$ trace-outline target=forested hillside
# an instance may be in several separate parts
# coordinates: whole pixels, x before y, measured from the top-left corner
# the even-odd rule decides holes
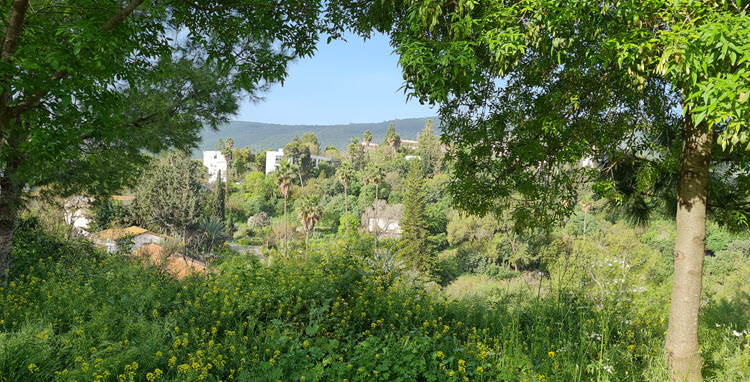
[[[246,147],[262,150],[266,149],[275,150],[284,146],[296,135],[302,136],[306,132],[314,132],[324,147],[333,146],[341,151],[345,150],[347,145],[351,142],[351,137],[361,137],[362,132],[368,130],[373,133],[373,142],[381,142],[384,138],[390,122],[394,124],[398,130],[402,139],[411,140],[416,140],[418,132],[423,129],[427,119],[433,119],[439,130],[440,124],[438,118],[434,117],[399,119],[373,123],[353,123],[345,125],[284,125],[255,122],[232,121],[220,126],[218,132],[206,127],[201,132],[202,141],[193,156],[198,158],[201,150],[214,150],[219,139],[223,137],[233,137],[236,147]]]

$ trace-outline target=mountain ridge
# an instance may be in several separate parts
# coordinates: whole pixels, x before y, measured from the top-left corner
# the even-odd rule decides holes
[[[321,150],[332,145],[342,152],[351,141],[351,137],[357,137],[360,141],[364,131],[369,130],[373,133],[373,143],[381,143],[385,138],[385,134],[390,123],[394,123],[397,132],[404,140],[417,140],[417,135],[424,127],[427,121],[431,119],[435,124],[435,134],[440,135],[440,120],[436,117],[423,117],[420,118],[393,119],[380,122],[321,125],[293,125],[243,121],[231,121],[220,127],[217,132],[205,127],[201,132],[202,139],[197,148],[193,153],[193,157],[201,157],[201,150],[215,150],[219,139],[233,138],[235,147],[246,147],[258,150],[282,148],[293,139],[295,135],[301,136],[306,132],[310,131],[316,134],[321,145]]]

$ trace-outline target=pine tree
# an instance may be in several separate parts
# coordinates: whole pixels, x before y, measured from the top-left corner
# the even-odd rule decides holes
[[[432,270],[435,262],[435,258],[432,253],[428,239],[425,196],[423,189],[423,182],[422,165],[419,160],[412,158],[406,184],[407,188],[404,201],[404,213],[401,221],[402,235],[400,254],[404,258],[411,262],[416,269],[427,271]]]

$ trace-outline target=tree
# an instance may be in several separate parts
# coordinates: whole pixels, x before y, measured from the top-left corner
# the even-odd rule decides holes
[[[304,183],[303,179],[308,179],[313,169],[313,164],[311,158],[311,153],[310,148],[308,145],[301,141],[299,137],[295,135],[292,141],[286,145],[283,150],[284,154],[284,159],[289,161],[296,165],[300,182],[300,185],[304,187]]]
[[[353,179],[354,173],[352,168],[350,164],[345,162],[341,164],[337,171],[337,175],[339,180],[342,184],[344,188],[345,206],[345,220],[346,226],[347,244],[349,240],[348,202],[348,186],[349,182]]]
[[[394,123],[390,123],[386,133],[383,145],[390,145],[393,150],[393,155],[395,155],[397,149],[397,145],[400,145],[400,136],[396,132]]]
[[[362,191],[364,202],[365,207],[367,204],[367,186],[368,186],[370,182],[369,171],[371,169],[367,169],[360,172],[360,174],[361,180],[363,184]]]
[[[427,198],[423,190],[423,184],[422,165],[419,160],[413,159],[410,164],[410,169],[407,177],[406,186],[406,192],[403,204],[404,208],[403,217],[400,224],[402,229],[401,249],[400,251],[402,256],[412,263],[415,268],[425,271],[431,271],[436,260],[433,254],[428,241],[427,223],[425,198]]]
[[[438,138],[434,134],[434,124],[432,120],[428,120],[425,127],[419,135],[418,140],[418,144],[417,155],[420,156],[424,175],[428,177],[432,176],[440,170],[443,155]]]
[[[295,172],[293,167],[289,161],[283,161],[275,171],[275,175],[276,183],[280,191],[284,198],[285,239],[284,252],[284,257],[288,256],[287,250],[288,246],[288,229],[287,206],[289,193],[292,182],[295,176]]]
[[[394,135],[388,139],[389,144],[392,148],[394,158],[401,144],[401,140],[400,135]]]
[[[131,212],[136,223],[157,232],[165,232],[182,237],[184,242],[188,242],[189,237],[194,233],[200,221],[205,198],[202,192],[200,173],[200,165],[184,153],[170,153],[167,157],[156,159],[151,167],[145,171],[138,186],[135,191],[135,198],[131,208]]]
[[[222,184],[221,171],[218,172],[217,181],[214,187],[215,187],[211,206],[213,217],[220,222],[224,222],[225,216],[226,197],[224,185]]]
[[[371,131],[367,130],[366,130],[363,135],[363,139],[364,145],[365,146],[369,149],[370,142],[372,141],[373,137]]]
[[[300,140],[303,143],[308,146],[309,150],[312,155],[320,155],[320,144],[317,137],[315,133],[309,131],[304,133]]]
[[[64,196],[86,193],[93,196],[107,194],[134,183],[135,175],[148,161],[146,152],[158,153],[171,147],[188,148],[195,145],[204,126],[214,129],[238,109],[238,97],[258,98],[257,94],[285,77],[287,64],[296,58],[313,55],[321,30],[330,31],[335,39],[340,30],[321,18],[322,3],[315,0],[291,1],[283,0],[272,5],[261,2],[241,1],[219,5],[205,0],[164,2],[102,0],[91,6],[67,2],[42,3],[31,6],[29,0],[4,0],[0,20],[0,134],[3,138],[0,146],[0,279],[4,279],[11,260],[11,246],[18,214],[23,205],[25,191],[47,184],[49,192]]]
[[[548,225],[571,212],[572,201],[576,184],[598,175],[590,169],[567,170],[579,160],[586,157],[618,159],[643,136],[658,136],[659,131],[679,131],[674,136],[679,149],[676,217],[675,272],[670,317],[665,349],[672,380],[700,381],[702,365],[697,333],[702,282],[706,208],[709,191],[709,169],[719,147],[740,150],[750,139],[747,129],[750,70],[750,46],[745,44],[750,28],[746,2],[678,2],[662,0],[647,2],[551,2],[532,0],[514,3],[496,1],[435,3],[427,0],[405,3],[374,4],[351,11],[370,20],[355,25],[368,33],[371,28],[392,32],[392,42],[400,54],[409,94],[423,102],[439,105],[446,141],[456,146],[452,156],[458,178],[451,186],[457,205],[481,213],[503,210],[515,189],[526,203],[514,211],[514,218],[524,225]],[[729,184],[746,184],[748,153],[739,151],[728,163],[736,170],[723,173]],[[619,197],[612,181],[599,181],[594,187],[602,196]],[[652,156],[675,160],[670,152]]]
[[[347,147],[347,153],[352,164],[355,169],[362,169],[365,163],[364,159],[365,151],[364,147],[358,142],[356,138],[352,137],[351,142]]]
[[[305,252],[307,258],[309,249],[309,235],[321,218],[321,208],[319,202],[319,197],[314,195],[308,194],[299,200],[299,205],[297,209],[298,215],[306,234],[305,247],[306,251]]]
[[[375,218],[376,222],[375,231],[375,250],[377,250],[378,239],[379,231],[379,227],[377,209],[377,204],[379,196],[379,186],[384,177],[384,173],[382,169],[379,165],[375,165],[370,168],[368,175],[369,180],[375,185],[376,189],[375,199],[373,205],[375,209]]]
[[[219,138],[219,139],[216,145],[216,151],[222,151],[225,147],[225,146],[224,142],[222,138]]]
[[[89,230],[92,232],[104,230],[113,226],[121,226],[131,219],[129,211],[121,201],[117,200],[112,200],[108,198],[102,198],[94,201],[92,205],[92,215]]]

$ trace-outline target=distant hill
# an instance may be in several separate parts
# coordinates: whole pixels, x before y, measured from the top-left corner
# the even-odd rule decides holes
[[[276,149],[281,148],[292,140],[295,135],[302,136],[305,132],[310,131],[316,134],[323,150],[329,145],[343,151],[351,141],[351,137],[356,137],[361,140],[362,135],[367,129],[373,133],[373,143],[379,143],[383,141],[389,124],[393,122],[397,132],[402,139],[416,140],[418,132],[422,130],[429,119],[434,121],[436,128],[436,134],[440,133],[438,117],[423,118],[398,119],[375,123],[353,123],[345,125],[285,125],[253,122],[233,121],[223,126],[217,132],[206,128],[202,132],[202,142],[194,153],[194,157],[201,157],[201,150],[215,150],[218,139],[230,137],[234,140],[234,147],[248,147],[258,149]]]

